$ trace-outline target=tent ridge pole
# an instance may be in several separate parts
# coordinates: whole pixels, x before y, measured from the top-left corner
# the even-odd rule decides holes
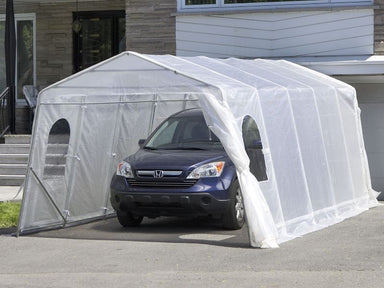
[[[88,102],[85,104],[90,105],[114,105],[122,103],[125,104],[133,104],[152,103],[164,102],[171,103],[184,102],[185,100],[183,99],[181,100],[163,100],[165,101],[152,100],[142,101],[144,100],[138,101],[128,101],[120,102],[122,101],[110,102]],[[44,106],[62,106],[66,105],[67,106],[71,106],[80,104],[84,104],[85,103],[75,102],[68,102],[64,104],[60,103],[42,103],[39,105]],[[198,99],[188,99],[188,101],[193,101],[197,103]],[[136,96],[141,94],[129,94],[130,97],[132,95]],[[201,94],[197,94],[195,95],[199,95]]]

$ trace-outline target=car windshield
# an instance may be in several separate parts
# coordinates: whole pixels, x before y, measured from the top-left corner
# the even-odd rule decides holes
[[[150,149],[155,150],[159,149],[170,150],[201,150],[224,149],[216,135],[208,128],[204,119],[203,115],[199,116],[177,117],[172,117],[168,119],[160,125],[152,136],[147,142],[143,149]]]

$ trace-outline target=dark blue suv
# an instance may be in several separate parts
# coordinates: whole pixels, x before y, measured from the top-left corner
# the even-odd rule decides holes
[[[179,112],[166,119],[147,139],[139,141],[140,149],[120,163],[111,182],[111,204],[116,211],[118,220],[122,226],[134,226],[140,224],[144,216],[151,218],[162,216],[209,216],[222,219],[223,226],[228,229],[239,229],[243,226],[245,219],[243,202],[235,168],[218,139],[207,126],[201,109],[191,109]]]

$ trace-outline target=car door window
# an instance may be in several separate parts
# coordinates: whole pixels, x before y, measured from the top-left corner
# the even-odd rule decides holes
[[[174,138],[176,129],[179,123],[170,119],[163,123],[160,127],[156,132],[148,143],[147,146],[151,147],[155,147],[158,148],[172,143]]]

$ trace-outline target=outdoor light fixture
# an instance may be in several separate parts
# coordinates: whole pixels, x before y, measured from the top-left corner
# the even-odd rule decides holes
[[[79,33],[82,27],[82,25],[78,18],[78,0],[76,0],[76,18],[73,22],[72,24],[72,28],[75,33]]]

